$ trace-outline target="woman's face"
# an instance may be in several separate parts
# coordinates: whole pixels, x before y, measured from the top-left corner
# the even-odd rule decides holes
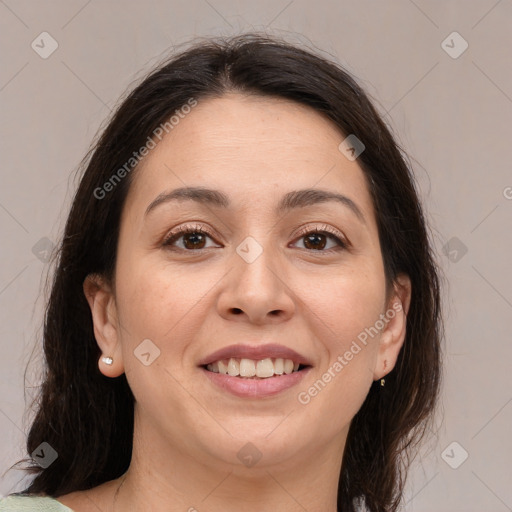
[[[350,421],[360,408],[373,381],[391,371],[405,336],[404,308],[408,303],[407,279],[403,291],[388,297],[374,209],[361,167],[338,149],[344,138],[332,123],[310,108],[279,99],[230,94],[218,99],[202,100],[152,149],[135,172],[121,220],[114,291],[105,286],[95,294],[91,281],[85,287],[93,313],[96,337],[104,355],[112,355],[115,363],[109,367],[100,362],[101,372],[112,377],[125,373],[136,400],[136,431],[142,439],[160,439],[160,445],[207,463],[250,466],[260,457],[258,467],[275,464],[291,465],[329,447],[343,448]],[[200,187],[204,193],[172,199],[165,195],[186,187]],[[290,374],[288,359],[301,369]],[[324,194],[339,195],[340,199],[325,199]],[[172,235],[182,228],[191,232]],[[257,370],[260,377],[247,377]]]

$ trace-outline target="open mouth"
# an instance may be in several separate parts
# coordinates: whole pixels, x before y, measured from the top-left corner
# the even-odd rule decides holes
[[[267,358],[259,360],[255,360],[244,358],[230,358],[213,362],[202,366],[205,370],[215,373],[223,374],[244,379],[267,379],[299,372],[311,366],[301,364],[290,359],[280,358]]]

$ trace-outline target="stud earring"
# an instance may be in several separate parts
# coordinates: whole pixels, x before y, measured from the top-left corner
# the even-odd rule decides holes
[[[104,363],[108,365],[112,365],[113,363],[113,358],[109,356],[104,356],[106,357],[102,357],[101,359]]]
[[[380,378],[380,383],[381,387],[384,387],[385,385],[385,380],[383,377],[381,380]],[[387,365],[387,360],[384,360],[384,370],[386,369]]]

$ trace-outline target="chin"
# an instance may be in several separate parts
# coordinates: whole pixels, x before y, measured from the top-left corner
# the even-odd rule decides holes
[[[312,430],[304,425],[290,430],[289,420],[295,415],[291,414],[289,419],[285,416],[257,418],[253,416],[245,418],[238,418],[223,423],[224,428],[231,433],[232,437],[225,433],[218,439],[210,438],[210,443],[208,449],[212,456],[221,460],[227,464],[250,468],[263,468],[285,463],[296,455],[304,451],[305,447],[312,444],[313,439],[303,439],[306,432],[310,438]]]

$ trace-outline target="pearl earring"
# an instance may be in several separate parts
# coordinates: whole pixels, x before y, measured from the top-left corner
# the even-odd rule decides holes
[[[102,357],[101,359],[104,363],[108,365],[112,365],[113,363],[113,358],[109,356],[104,356],[106,357]]]

